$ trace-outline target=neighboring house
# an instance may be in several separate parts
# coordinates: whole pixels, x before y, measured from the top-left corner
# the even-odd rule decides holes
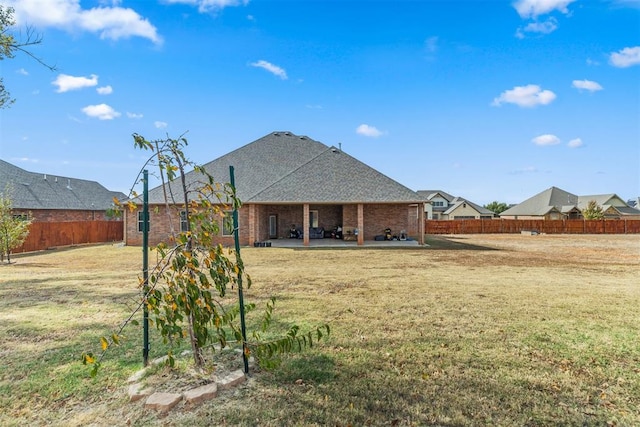
[[[211,174],[217,182],[230,182],[229,167],[233,165],[237,195],[242,203],[239,213],[239,239],[241,245],[249,245],[270,239],[289,238],[292,226],[301,231],[304,244],[308,246],[310,238],[328,238],[331,230],[338,226],[352,232],[351,237],[361,245],[367,240],[373,240],[390,227],[395,235],[403,230],[422,244],[424,240],[424,200],[420,195],[345,153],[336,147],[330,147],[312,139],[287,132],[273,132],[204,165],[205,170]],[[170,215],[166,215],[163,196],[163,187],[159,186],[149,191],[150,219],[149,244],[153,245],[168,240],[170,235],[169,220],[178,223],[182,210],[183,201],[170,207]],[[125,237],[127,245],[140,245],[142,241],[142,207],[137,199],[139,209],[125,214]],[[233,245],[233,233],[228,221],[232,214],[228,211],[226,217],[220,219],[219,244]],[[186,183],[191,188],[197,187],[202,177],[192,171],[185,174]],[[174,194],[178,194],[176,182],[171,183]]]
[[[0,159],[0,193],[9,188],[14,214],[19,215],[30,215],[33,220],[38,222],[51,221],[82,221],[111,219],[107,212],[114,207],[114,197],[123,201],[126,197],[123,193],[110,191],[95,181],[91,181],[42,173],[29,172]]]
[[[583,218],[581,211],[588,205],[589,201],[594,200],[602,207],[607,218],[640,219],[640,211],[629,206],[619,197],[615,194],[597,195],[578,196],[556,187],[552,187],[508,209],[499,215],[504,219],[579,219]]]
[[[627,201],[627,205],[634,208],[639,209],[640,209],[640,197],[636,197]]]
[[[441,190],[420,190],[416,192],[426,199],[428,203],[425,206],[426,219],[441,220],[468,219],[489,219],[495,216],[493,212],[481,206],[460,197],[455,197]]]

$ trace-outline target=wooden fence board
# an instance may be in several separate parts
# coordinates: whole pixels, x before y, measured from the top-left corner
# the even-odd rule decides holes
[[[58,247],[70,246],[82,244],[116,242],[123,241],[124,233],[123,221],[101,221],[96,221],[43,222],[33,222],[30,227],[29,235],[22,246],[13,250],[12,253],[30,252],[48,249]]]
[[[599,220],[584,220],[580,219],[562,220],[523,220],[501,219],[469,219],[465,220],[425,220],[425,234],[487,234],[510,233],[520,233],[524,231],[533,231],[550,234],[640,234],[640,220],[613,219]]]

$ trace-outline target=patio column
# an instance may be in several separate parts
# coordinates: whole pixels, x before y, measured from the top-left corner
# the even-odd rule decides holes
[[[418,208],[419,214],[418,212],[419,228],[419,237],[418,241],[420,245],[424,245],[425,241],[425,203],[418,204]]]
[[[248,245],[253,246],[254,242],[258,240],[256,230],[256,206],[257,205],[253,204],[248,205],[249,211],[248,226],[249,232],[248,241]]]
[[[361,203],[357,205],[357,226],[358,230],[357,243],[359,245],[364,245],[364,205]]]
[[[303,245],[305,246],[309,246],[309,226],[310,228],[309,219],[309,204],[304,204],[303,207]]]

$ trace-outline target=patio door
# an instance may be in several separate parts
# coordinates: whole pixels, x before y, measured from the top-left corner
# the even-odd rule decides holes
[[[276,238],[278,237],[277,216],[277,215],[273,214],[275,215],[269,215],[269,238]]]

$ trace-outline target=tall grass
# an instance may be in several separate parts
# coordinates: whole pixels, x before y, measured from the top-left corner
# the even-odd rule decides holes
[[[639,244],[637,236],[482,236],[429,238],[430,247],[411,249],[298,250],[269,248],[246,248],[241,251],[254,283],[244,298],[259,304],[276,295],[275,327],[285,331],[293,322],[308,326],[328,321],[333,329],[329,340],[299,354],[286,355],[275,370],[255,370],[246,384],[196,408],[178,407],[165,417],[143,409],[141,402],[127,403],[125,379],[141,366],[140,327],[127,330],[128,340],[108,356],[99,376],[93,380],[79,361],[80,352],[98,344],[98,338],[117,326],[136,301],[139,248],[98,246],[19,257],[13,265],[0,267],[0,424],[5,425],[344,425],[640,425],[640,327]],[[153,356],[163,353],[154,335]]]

